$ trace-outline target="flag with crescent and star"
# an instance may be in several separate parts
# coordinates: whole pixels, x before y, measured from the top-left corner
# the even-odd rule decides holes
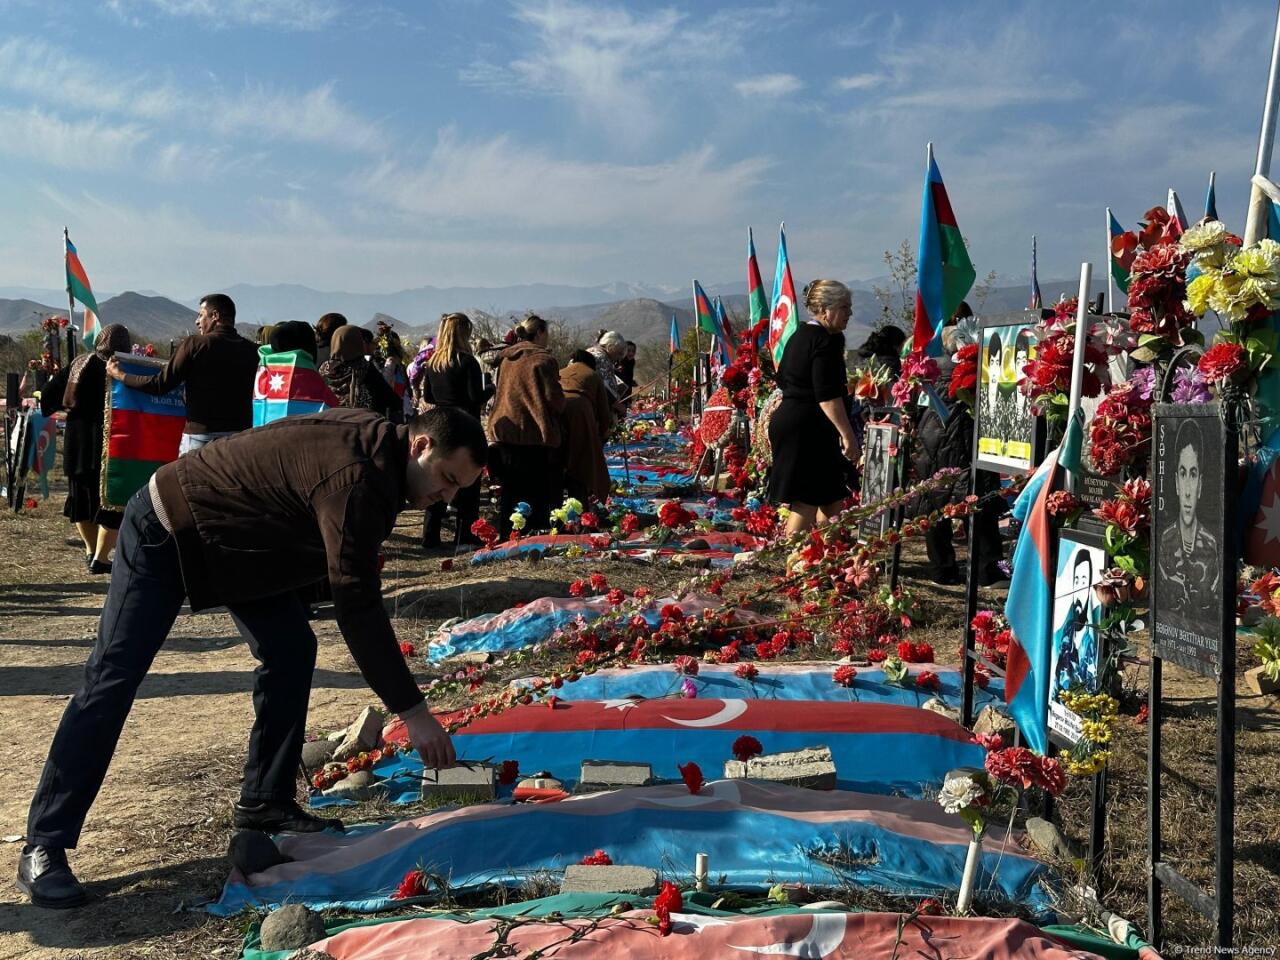
[[[930,144],[922,202],[922,213],[917,262],[917,283],[912,350],[937,357],[941,352],[941,332],[944,325],[953,315],[974,283],[976,272],[971,262]]]
[[[259,347],[260,364],[255,383],[253,404],[255,428],[288,416],[318,413],[328,408],[340,406],[340,402],[319,373],[310,354],[303,350],[273,352],[270,346]]]
[[[758,349],[763,349],[767,343],[768,331],[769,304],[765,297],[762,280],[758,264],[751,227],[748,231],[748,254],[747,263],[749,324],[754,336],[754,341]]]
[[[776,368],[780,363],[785,346],[797,328],[795,287],[790,268],[783,223],[779,230],[778,254],[770,312],[769,331],[767,345]]]

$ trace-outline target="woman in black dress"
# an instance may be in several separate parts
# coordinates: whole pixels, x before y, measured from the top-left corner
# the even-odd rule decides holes
[[[791,534],[833,517],[849,492],[852,467],[861,454],[846,408],[847,378],[843,332],[851,315],[851,293],[845,285],[835,280],[817,280],[805,288],[805,306],[815,319],[798,327],[787,342],[776,376],[783,398],[768,427],[774,462],[769,484],[769,499],[791,509],[785,532]]]
[[[422,401],[433,406],[455,407],[480,420],[483,407],[493,393],[493,387],[485,387],[481,368],[471,349],[472,322],[465,313],[452,313],[442,316],[434,354],[423,364],[418,389]],[[480,482],[478,478],[475,483],[458,491],[453,501],[457,516],[454,551],[463,546],[477,546],[482,542],[471,533],[471,526],[479,517]],[[441,529],[449,504],[440,501],[429,508],[424,519],[423,545],[427,550],[441,547]]]
[[[75,526],[84,544],[86,565],[92,574],[110,573],[109,555],[114,547],[123,512],[101,508],[100,493],[106,384],[106,362],[116,352],[129,353],[132,346],[130,331],[123,325],[113,324],[103,328],[96,338],[93,351],[81,354],[47,383],[41,393],[41,412],[47,417],[59,410],[67,410],[64,438],[64,467],[68,480],[68,494],[63,513]]]

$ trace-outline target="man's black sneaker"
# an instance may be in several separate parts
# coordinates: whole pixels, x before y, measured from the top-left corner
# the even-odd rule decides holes
[[[23,849],[20,857],[16,885],[37,906],[56,909],[76,908],[88,901],[88,894],[76,878],[68,865],[65,852],[62,848],[26,845]]]
[[[255,804],[247,804],[242,801],[235,803],[233,821],[236,829],[260,830],[268,833],[291,832],[319,832],[331,829],[342,832],[345,828],[341,820],[334,818],[319,818],[305,811],[294,801],[272,801]]]

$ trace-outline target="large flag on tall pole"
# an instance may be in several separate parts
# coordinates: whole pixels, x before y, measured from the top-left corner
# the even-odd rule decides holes
[[[698,281],[693,280],[695,327],[715,337],[719,336],[719,326],[713,302],[703,289]]]
[[[769,333],[767,344],[776,368],[780,362],[786,344],[798,326],[796,315],[796,295],[786,245],[784,222],[779,229],[778,255],[770,311]]]
[[[1216,207],[1216,200],[1215,185],[1216,173],[1212,170],[1209,175],[1209,179],[1205,198],[1204,213],[1204,219],[1207,221],[1215,221],[1219,219],[1218,213]]]
[[[747,263],[749,323],[758,348],[762,348],[767,341],[768,331],[769,304],[765,296],[755,250],[752,231],[749,226],[748,235],[748,254]]]
[[[1040,287],[1038,282],[1037,267],[1037,257],[1036,238],[1033,234],[1032,241],[1031,272],[1031,293],[1029,305],[1029,309],[1033,311],[1041,309],[1043,305]]]
[[[92,350],[97,336],[101,328],[98,317],[98,307],[89,280],[66,228],[64,226],[64,242],[66,285],[69,301],[69,323],[73,318],[75,301],[80,302],[84,309],[84,318],[82,330],[82,341],[86,350]]]
[[[954,313],[973,285],[976,275],[961,234],[930,143],[927,148],[927,165],[923,193],[921,228],[917,260],[918,271],[913,343],[912,350],[937,355],[941,352],[941,332],[945,323]]]

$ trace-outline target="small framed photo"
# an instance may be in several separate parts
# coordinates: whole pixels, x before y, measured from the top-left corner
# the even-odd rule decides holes
[[[1076,530],[1063,530],[1059,538],[1055,571],[1049,673],[1048,722],[1049,730],[1070,744],[1075,744],[1082,736],[1082,719],[1061,702],[1062,693],[1097,693],[1104,661],[1101,628],[1103,610],[1094,593],[1093,586],[1106,568],[1105,542],[1100,535]]]
[[[863,441],[863,464],[861,494],[863,504],[872,504],[892,494],[897,486],[897,474],[900,433],[898,425],[891,422],[871,421],[866,426]],[[865,534],[882,535],[888,531],[893,521],[892,511],[885,510],[877,517],[863,522],[861,528]]]
[[[1038,344],[1036,330],[1038,315],[1027,313],[1014,319],[998,318],[982,321],[979,326],[979,367],[975,406],[976,466],[1004,474],[1029,474],[1035,469],[1036,432],[1041,418],[1031,416],[1029,398],[1021,391],[1025,366],[1035,358]]]

